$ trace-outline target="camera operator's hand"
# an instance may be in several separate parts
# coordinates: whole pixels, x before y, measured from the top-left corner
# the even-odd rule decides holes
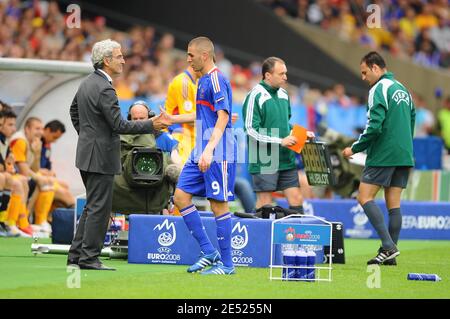
[[[160,112],[162,113],[157,116],[153,117],[150,119],[153,123],[153,126],[155,130],[161,130],[173,124],[171,119],[169,115],[168,117],[168,114],[164,112]]]
[[[342,154],[345,158],[350,159],[352,159],[351,155],[352,156],[354,154],[351,148],[350,147],[346,147],[342,152]]]
[[[296,144],[297,141],[295,137],[290,135],[282,139],[281,145],[284,147],[292,146],[292,145]]]

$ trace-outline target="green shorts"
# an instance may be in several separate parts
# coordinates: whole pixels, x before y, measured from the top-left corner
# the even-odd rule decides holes
[[[395,187],[406,188],[408,181],[410,171],[411,167],[402,166],[396,167],[368,167],[366,166],[363,171],[362,174],[361,182],[383,186],[384,188],[391,187]]]

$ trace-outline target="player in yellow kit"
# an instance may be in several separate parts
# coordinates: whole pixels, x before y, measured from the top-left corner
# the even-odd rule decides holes
[[[196,103],[197,81],[199,76],[190,66],[185,70],[176,76],[169,85],[165,106],[165,111],[170,115],[182,115],[177,118],[188,118],[187,122],[172,125],[172,136],[179,142],[178,146],[178,150],[182,163],[179,164],[183,165],[186,162],[195,144],[195,128],[194,124],[196,111]]]

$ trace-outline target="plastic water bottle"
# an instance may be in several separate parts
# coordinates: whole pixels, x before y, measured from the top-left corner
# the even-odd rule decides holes
[[[287,248],[283,253],[283,264],[286,266],[295,266],[296,252],[291,248]],[[294,268],[288,267],[284,267],[283,269],[282,276],[283,280],[287,280],[291,279],[296,278],[296,269]]]
[[[310,267],[315,267],[315,264],[316,254],[311,248],[307,253],[307,266]],[[313,268],[307,268],[307,279],[311,279],[315,279],[315,269]],[[312,281],[314,280],[310,280]]]
[[[296,253],[295,261],[295,265],[299,267],[306,267],[307,265],[307,252],[302,248],[300,248]],[[302,279],[306,279],[307,277],[307,269],[305,268],[296,268],[296,278]]]
[[[412,280],[427,281],[441,281],[441,279],[438,275],[434,274],[429,274],[413,273],[409,273],[407,277],[408,280]]]

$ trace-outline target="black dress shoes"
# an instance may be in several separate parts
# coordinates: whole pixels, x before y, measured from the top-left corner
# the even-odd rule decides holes
[[[111,267],[105,266],[105,265],[101,263],[85,264],[80,264],[82,263],[78,264],[78,265],[80,269],[93,270],[104,270],[115,271],[116,269]]]

